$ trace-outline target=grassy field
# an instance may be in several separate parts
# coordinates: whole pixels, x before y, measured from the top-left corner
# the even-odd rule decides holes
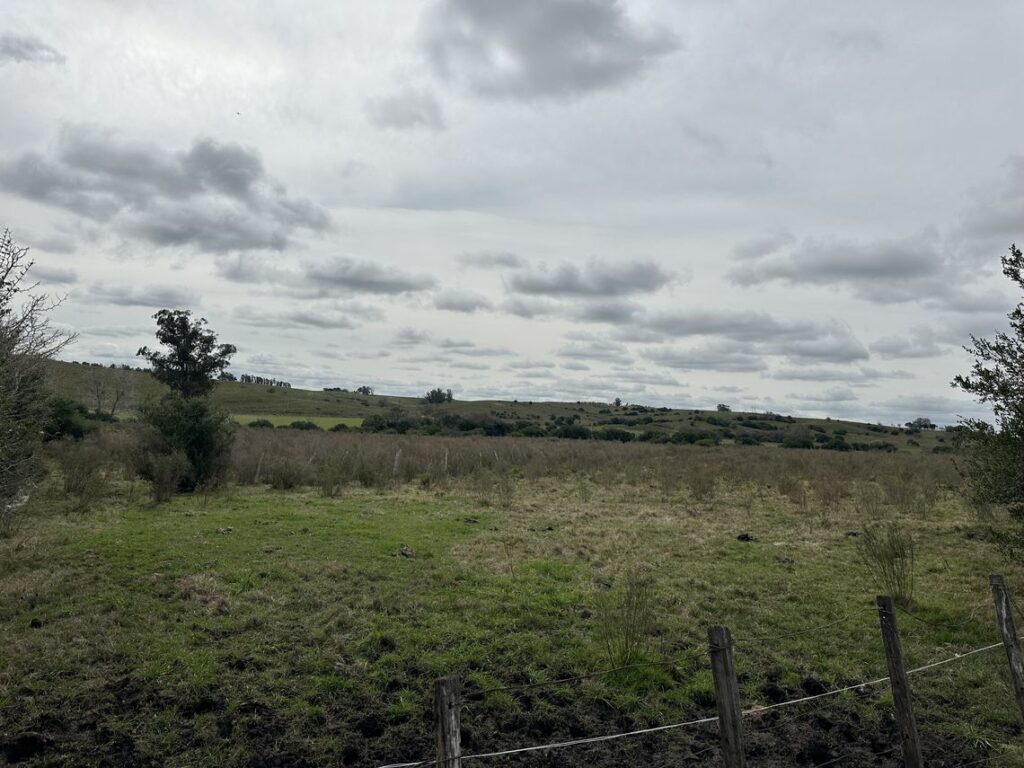
[[[857,555],[857,542],[871,521],[896,520],[913,531],[917,544],[914,616],[899,615],[907,664],[917,666],[997,641],[986,576],[1002,571],[1012,587],[1024,585],[1024,571],[1004,563],[985,535],[998,516],[981,521],[959,498],[957,476],[946,457],[588,443],[534,439],[406,438],[242,430],[228,489],[152,507],[142,482],[124,480],[114,464],[106,468],[107,485],[84,512],[62,490],[59,473],[32,499],[32,515],[13,536],[0,540],[0,753],[29,765],[370,766],[432,755],[431,686],[437,675],[462,674],[470,698],[462,716],[467,751],[501,749],[664,724],[714,714],[713,689],[705,654],[707,626],[723,622],[733,630],[744,706],[767,704],[884,676],[885,666],[872,598],[885,588]],[[1001,649],[912,677],[920,731],[932,767],[1000,755],[1003,765],[1024,765],[1020,727]],[[747,718],[749,758],[760,766],[841,764],[895,766],[896,733],[883,686]],[[712,725],[480,764],[570,766],[717,764]],[[616,664],[606,642],[630,631],[622,619],[621,597],[642,573],[651,622],[639,635],[641,660],[657,663],[567,683],[511,691],[479,692],[598,672]],[[267,487],[289,461],[312,470],[289,492]],[[328,492],[315,489],[319,465],[338,472]]]
[[[328,430],[339,424],[343,424],[351,428],[358,428],[362,423],[362,418],[329,416],[299,417],[274,414],[242,414],[232,413],[233,420],[240,424],[247,425],[256,420],[267,420],[276,427],[289,425],[295,421],[299,420],[312,422],[324,430]]]

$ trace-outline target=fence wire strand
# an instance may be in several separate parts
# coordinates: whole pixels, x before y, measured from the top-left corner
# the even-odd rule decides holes
[[[666,731],[715,722],[720,718],[713,716],[681,722],[618,733],[539,745],[459,756],[462,761],[528,753],[610,741],[641,735]],[[889,681],[889,676],[879,678],[851,685],[830,691],[770,705],[749,708],[740,712],[744,716],[754,715],[777,709],[837,695],[841,693],[873,686]],[[949,664],[980,653],[1002,647],[1002,642],[977,648],[907,670],[906,675],[916,674]],[[378,768],[423,768],[437,764],[437,760],[422,761],[387,764]]]

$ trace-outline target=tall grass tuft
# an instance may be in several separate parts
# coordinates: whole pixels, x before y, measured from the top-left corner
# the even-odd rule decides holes
[[[598,638],[606,654],[610,667],[622,667],[639,660],[647,649],[653,632],[654,624],[653,595],[653,577],[647,568],[635,568],[628,571],[621,587],[612,589],[600,595],[598,602],[597,621]]]
[[[910,604],[913,596],[914,578],[915,543],[912,533],[906,527],[892,521],[867,525],[857,544],[858,554],[877,578],[881,585],[897,604],[905,606]]]

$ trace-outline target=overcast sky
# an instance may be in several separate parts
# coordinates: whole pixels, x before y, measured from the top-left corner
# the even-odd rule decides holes
[[[920,415],[947,422],[978,409],[948,385],[970,362],[961,348],[971,333],[991,335],[1018,298],[999,272],[999,257],[1024,236],[1024,70],[1017,55],[1024,8],[1021,2],[713,2],[706,0],[394,0],[331,2],[8,0],[0,32],[0,220],[37,259],[36,275],[48,290],[69,295],[57,318],[80,333],[67,358],[122,363],[152,337],[152,313],[163,307],[192,308],[240,350],[233,369],[315,387],[372,385],[380,392],[409,395],[449,385],[462,398],[623,400],[660,405],[745,408],[901,422]]]

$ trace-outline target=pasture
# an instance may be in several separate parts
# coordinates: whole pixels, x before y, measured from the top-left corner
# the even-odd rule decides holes
[[[54,473],[22,528],[0,542],[0,633],[5,638],[0,679],[0,753],[25,765],[371,766],[432,756],[431,687],[436,676],[459,673],[466,681],[463,746],[487,751],[653,726],[714,714],[713,689],[705,652],[707,626],[722,623],[734,632],[743,706],[772,703],[885,675],[873,598],[885,588],[858,552],[858,542],[872,523],[897,520],[916,542],[914,599],[900,623],[908,665],[919,665],[997,641],[987,574],[1002,571],[1011,587],[1024,585],[1024,571],[1007,565],[987,537],[1003,524],[1001,512],[965,506],[953,462],[945,455],[859,454],[738,447],[711,448],[532,439],[436,438],[240,429],[227,488],[152,506],[144,483],[133,478],[125,429],[114,428],[85,442],[52,447]],[[913,679],[918,720],[930,765],[947,766],[998,755],[1001,765],[1024,765],[1019,726],[1002,651],[977,655]],[[758,765],[898,765],[887,688],[881,686],[768,713],[748,722],[749,757]],[[479,765],[717,765],[714,726],[490,761]],[[641,583],[642,622],[626,620],[623,597]],[[622,666],[645,663],[571,682],[519,688]]]

